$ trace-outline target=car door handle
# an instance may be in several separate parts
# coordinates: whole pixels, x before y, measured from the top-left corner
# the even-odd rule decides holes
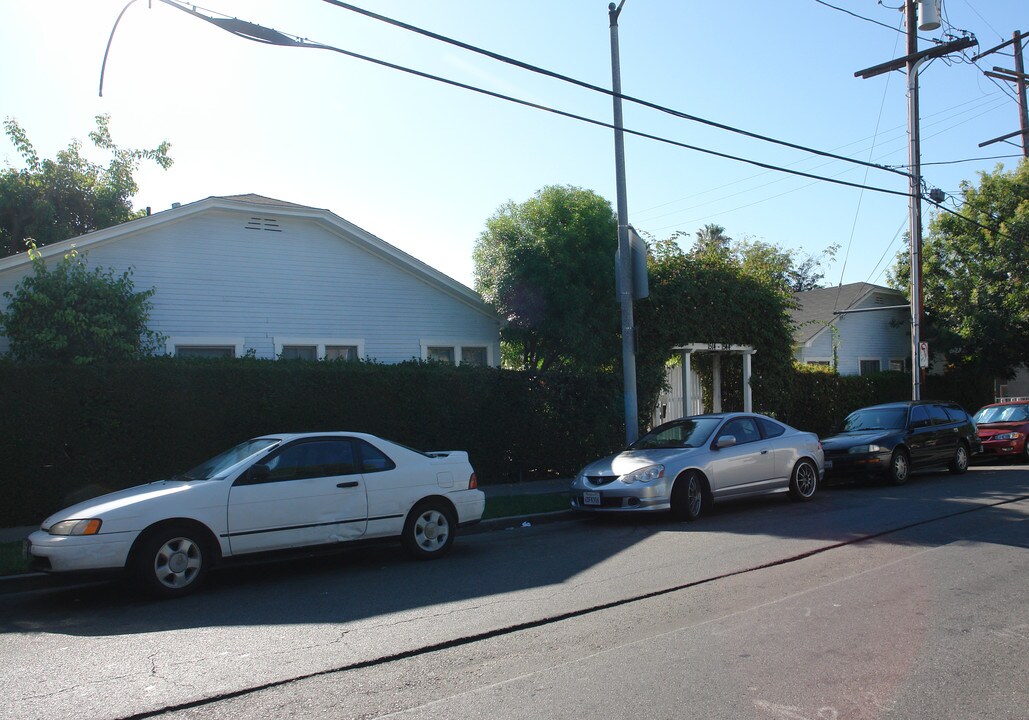
[[[759,453],[763,455],[768,453],[769,451],[768,449],[764,449]]]
[[[349,488],[358,487],[359,483],[356,481],[351,481],[349,482],[337,483],[337,488]]]

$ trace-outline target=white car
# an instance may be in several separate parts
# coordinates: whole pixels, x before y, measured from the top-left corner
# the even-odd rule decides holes
[[[766,416],[747,413],[727,413],[686,417],[656,427],[620,453],[594,462],[584,468],[573,481],[570,494],[573,509],[589,512],[639,512],[669,511],[680,519],[695,520],[716,501],[760,494],[788,493],[792,500],[805,501],[813,497],[824,475],[824,450],[815,434],[798,430]]]
[[[26,541],[26,550],[34,568],[57,573],[127,569],[152,595],[179,596],[196,589],[211,566],[221,559],[267,551],[342,543],[359,539],[398,537],[411,555],[426,559],[442,556],[450,549],[457,528],[481,521],[485,498],[465,451],[422,453],[366,433],[331,432],[275,435],[251,439],[178,476],[94,498],[51,515]]]

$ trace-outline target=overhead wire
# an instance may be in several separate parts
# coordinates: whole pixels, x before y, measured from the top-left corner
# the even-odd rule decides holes
[[[613,124],[590,118],[482,88],[341,48],[317,42],[312,42],[305,38],[243,21],[244,23],[265,33],[290,40],[289,47],[326,50],[383,67],[498,99],[609,129],[616,129]],[[627,128],[620,128],[625,133],[706,154],[810,179],[897,196],[910,197],[908,192],[860,184],[812,174],[724,153]],[[162,0],[163,3],[204,19],[210,20],[180,0]],[[265,43],[269,41],[235,29],[230,24],[214,23],[227,31],[243,38]],[[860,165],[871,165],[847,158],[796,146],[812,153]],[[871,166],[908,177],[909,174],[887,167]],[[349,9],[353,6],[334,0],[323,1]],[[934,202],[939,207],[960,217],[964,217]],[[613,95],[611,91],[600,89],[606,94]],[[269,44],[285,44],[277,41]],[[477,50],[489,55],[489,51]],[[977,224],[975,220],[965,219]]]
[[[322,0],[326,3],[417,34],[526,70],[568,83],[628,102],[659,111],[680,118],[762,141],[865,166],[865,162],[768,136],[680,111],[655,103],[620,93],[498,53],[358,7],[340,0]],[[868,165],[873,168],[904,175],[893,168],[875,165]]]

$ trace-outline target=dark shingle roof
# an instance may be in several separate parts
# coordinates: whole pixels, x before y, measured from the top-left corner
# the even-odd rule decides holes
[[[815,335],[837,319],[835,312],[851,309],[871,293],[878,292],[896,296],[898,305],[907,302],[903,294],[896,289],[865,283],[853,283],[835,287],[821,288],[793,294],[797,307],[790,313],[795,326],[793,339],[795,344],[804,344]]]

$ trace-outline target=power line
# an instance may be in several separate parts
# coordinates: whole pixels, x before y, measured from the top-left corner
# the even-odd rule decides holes
[[[680,118],[755,139],[814,154],[890,172],[907,177],[907,174],[890,167],[872,164],[794,143],[774,138],[680,111],[635,97],[626,95],[537,66],[461,41],[337,0],[322,0],[329,4],[432,39],[461,48],[522,69],[556,79],[609,96],[614,97]]]
[[[308,49],[326,50],[383,67],[527,107],[608,129],[616,129],[613,124],[489,90],[341,48],[308,40],[297,36],[236,19],[226,22],[217,22],[182,4],[177,0],[161,0],[166,4],[211,22],[231,33],[243,38],[268,43],[263,36],[271,36],[277,38],[271,44]],[[892,195],[908,197],[908,192],[858,184],[790,169],[673,140],[645,132],[622,128],[625,133],[705,154],[811,179]],[[891,168],[881,167],[896,174],[909,177],[908,173]],[[850,162],[862,163],[840,157]]]

